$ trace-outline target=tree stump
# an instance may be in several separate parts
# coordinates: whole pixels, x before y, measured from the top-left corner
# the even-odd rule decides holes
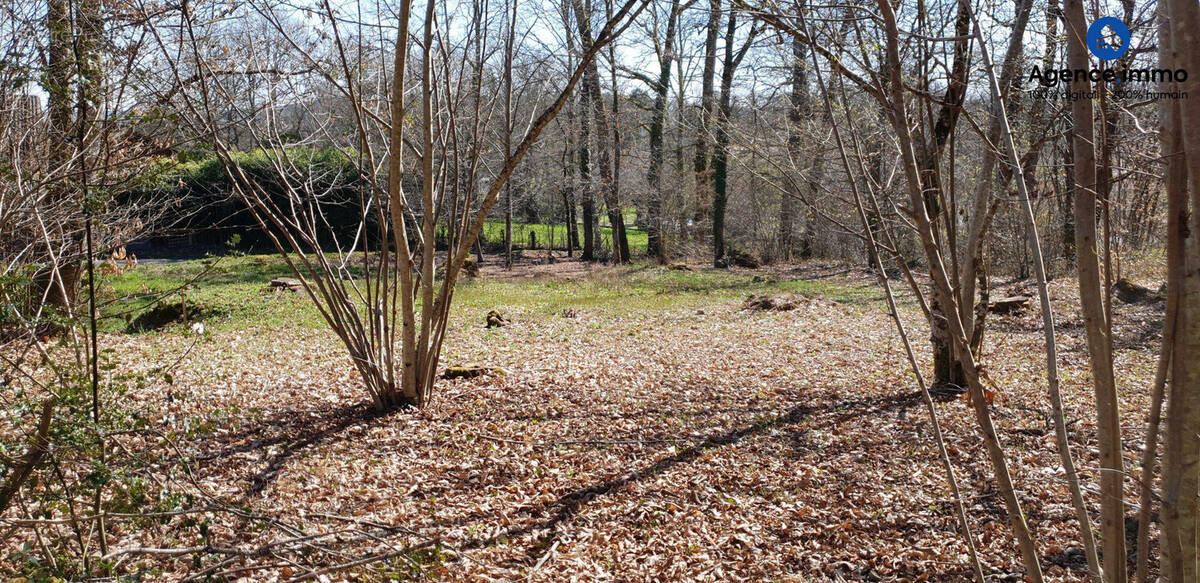
[[[474,278],[478,276],[480,271],[478,263],[472,257],[467,257],[461,267],[462,272],[468,277]]]
[[[1126,279],[1122,278],[1117,281],[1113,284],[1113,290],[1117,297],[1123,302],[1129,304],[1160,300],[1163,296],[1154,292],[1147,288],[1134,283]]]

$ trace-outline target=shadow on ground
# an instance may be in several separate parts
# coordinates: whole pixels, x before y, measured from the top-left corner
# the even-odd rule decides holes
[[[222,435],[209,442],[210,450],[195,457],[200,464],[215,464],[246,453],[262,453],[258,461],[265,466],[254,474],[239,502],[244,502],[260,494],[274,479],[289,460],[304,453],[308,449],[329,442],[341,440],[347,431],[359,425],[366,425],[393,413],[382,412],[365,404],[357,404],[334,408],[298,409],[284,409],[247,427]]]

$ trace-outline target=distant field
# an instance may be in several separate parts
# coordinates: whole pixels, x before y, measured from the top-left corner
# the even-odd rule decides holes
[[[527,248],[530,240],[529,233],[535,232],[538,248],[544,249],[548,241],[556,249],[566,249],[566,225],[561,223],[555,224],[542,224],[513,222],[514,246],[518,248]],[[643,230],[632,226],[631,219],[627,224],[626,229],[631,255],[636,257],[645,255],[648,244],[647,233]],[[505,225],[503,219],[489,219],[485,224],[484,234],[488,242],[504,241]],[[612,228],[602,223],[601,228],[602,245],[611,250],[612,240]],[[579,236],[582,237],[582,229]]]

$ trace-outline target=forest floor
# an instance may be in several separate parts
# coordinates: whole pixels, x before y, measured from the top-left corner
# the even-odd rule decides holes
[[[143,580],[406,580],[516,581],[812,580],[961,581],[970,573],[928,416],[881,294],[869,275],[856,268],[814,264],[757,271],[594,266],[564,259],[548,264],[526,259],[512,273],[488,264],[480,277],[459,285],[443,365],[478,363],[505,368],[509,374],[439,382],[432,404],[422,411],[374,414],[343,350],[303,295],[261,291],[281,267],[269,257],[229,260],[193,285],[188,297],[212,308],[202,336],[179,324],[145,333],[110,332],[101,339],[124,368],[149,374],[163,363],[180,362],[168,378],[131,391],[129,399],[170,444],[129,437],[120,446],[140,454],[169,508],[206,508],[205,513],[163,517],[152,524],[115,521],[112,549],[200,547],[204,552],[178,556],[132,553],[118,558],[117,573],[147,572]],[[992,316],[983,360],[997,395],[992,409],[1046,570],[1055,580],[1083,580],[1086,569],[1048,415],[1039,315],[1034,307],[1014,316]],[[968,403],[954,398],[936,404],[986,571],[996,580],[1022,580],[1021,569]],[[1161,304],[1117,304],[1115,334],[1132,501],[1161,323]],[[1066,409],[1076,460],[1091,490],[1097,461],[1086,355],[1074,290],[1066,278],[1054,285]],[[113,280],[110,293],[156,289],[200,271],[198,262],[140,267]],[[928,357],[927,330],[909,293],[901,309],[920,357]],[[741,304],[750,293],[798,297],[791,311],[746,311]],[[495,308],[513,321],[509,326],[486,330],[483,315]],[[1024,285],[1014,282],[992,292],[997,298]]]

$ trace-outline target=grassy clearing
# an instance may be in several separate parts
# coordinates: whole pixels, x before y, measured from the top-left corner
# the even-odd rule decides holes
[[[769,279],[747,273],[718,270],[679,271],[642,265],[602,269],[579,281],[534,280],[530,281],[498,281],[481,279],[461,285],[456,297],[462,307],[475,306],[482,307],[501,298],[505,307],[513,307],[537,314],[557,314],[568,308],[600,310],[614,314],[698,307],[717,302],[739,300],[752,293],[792,293],[829,299],[843,303],[856,303],[878,295],[870,288],[815,281]]]
[[[262,294],[269,278],[289,273],[276,256],[138,266],[104,281],[111,297],[169,291],[196,277],[187,297],[223,307],[202,337],[182,336],[179,324],[147,334],[114,335],[104,340],[134,373],[177,360],[172,378],[135,388],[130,403],[174,441],[169,467],[186,467],[207,496],[232,501],[268,521],[215,512],[202,531],[190,516],[167,517],[152,528],[124,526],[119,546],[168,547],[214,545],[253,549],[280,541],[284,523],[313,534],[345,532],[348,520],[382,526],[368,539],[334,536],[321,540],[328,550],[285,550],[288,567],[270,557],[246,556],[256,579],[295,577],[294,564],[312,570],[378,551],[378,543],[413,551],[336,573],[334,580],[703,580],[719,569],[731,580],[835,580],[876,572],[878,579],[956,581],[970,577],[924,410],[877,288],[856,269],[817,265],[749,271],[525,262],[509,273],[487,263],[480,278],[460,284],[442,363],[503,366],[506,375],[439,381],[433,404],[421,413],[367,414],[361,384],[334,335],[322,330],[310,301],[300,294]],[[1048,539],[1073,528],[1070,516],[1059,511],[1067,486],[1046,476],[1058,459],[1043,430],[1045,399],[1038,314],[1031,312],[990,320],[987,359],[1001,436],[1020,463],[1011,467],[1033,523]],[[963,400],[935,404],[974,521],[1003,526],[973,414]],[[1146,333],[1161,316],[1119,304],[1114,328],[1129,389],[1121,398],[1127,420],[1142,419],[1156,359]],[[1060,304],[1064,405],[1083,441],[1094,439],[1085,345],[1077,311]],[[220,564],[218,556],[129,558],[120,574],[169,581]],[[997,575],[1020,573],[1008,536],[979,537],[979,553]],[[738,303],[749,293],[792,293],[820,299],[784,312],[739,310]],[[512,326],[485,330],[482,314],[497,308],[514,319]],[[903,310],[915,340],[928,334],[921,315],[912,304]],[[1064,581],[1087,577],[1082,563],[1055,566]],[[129,439],[121,447],[147,458],[165,455]],[[189,480],[172,485],[172,501],[195,495]],[[145,297],[111,302],[107,312],[145,304]],[[1056,281],[1054,298],[1075,298],[1074,290]],[[1097,458],[1085,447],[1079,464],[1094,468]],[[929,368],[927,345],[917,341],[918,357]]]
[[[210,311],[213,317],[206,322],[209,327],[241,328],[290,324],[305,326],[321,325],[320,315],[303,295],[291,293],[276,294],[265,290],[272,278],[293,275],[282,259],[272,255],[255,256],[210,258],[162,264],[145,264],[120,274],[107,276],[101,282],[100,295],[105,304],[101,313],[103,329],[107,331],[124,331],[142,314],[157,304],[179,303],[185,296],[189,305]]]
[[[484,277],[461,282],[455,294],[455,317],[467,318],[492,309],[516,313],[523,317],[552,316],[571,309],[627,313],[701,307],[714,302],[737,301],[752,293],[792,293],[850,304],[867,304],[881,298],[878,290],[866,285],[853,285],[840,281],[773,278],[740,271],[712,270],[679,271],[644,265],[597,267],[574,279],[543,277],[512,279]],[[185,294],[189,305],[208,312],[207,327],[215,329],[237,329],[284,326],[321,327],[321,317],[305,294],[267,292],[266,288],[272,278],[293,275],[278,256],[258,255],[142,265],[118,275],[112,275],[103,280],[102,292],[108,302],[102,313],[106,331],[124,331],[153,305],[178,303]]]

